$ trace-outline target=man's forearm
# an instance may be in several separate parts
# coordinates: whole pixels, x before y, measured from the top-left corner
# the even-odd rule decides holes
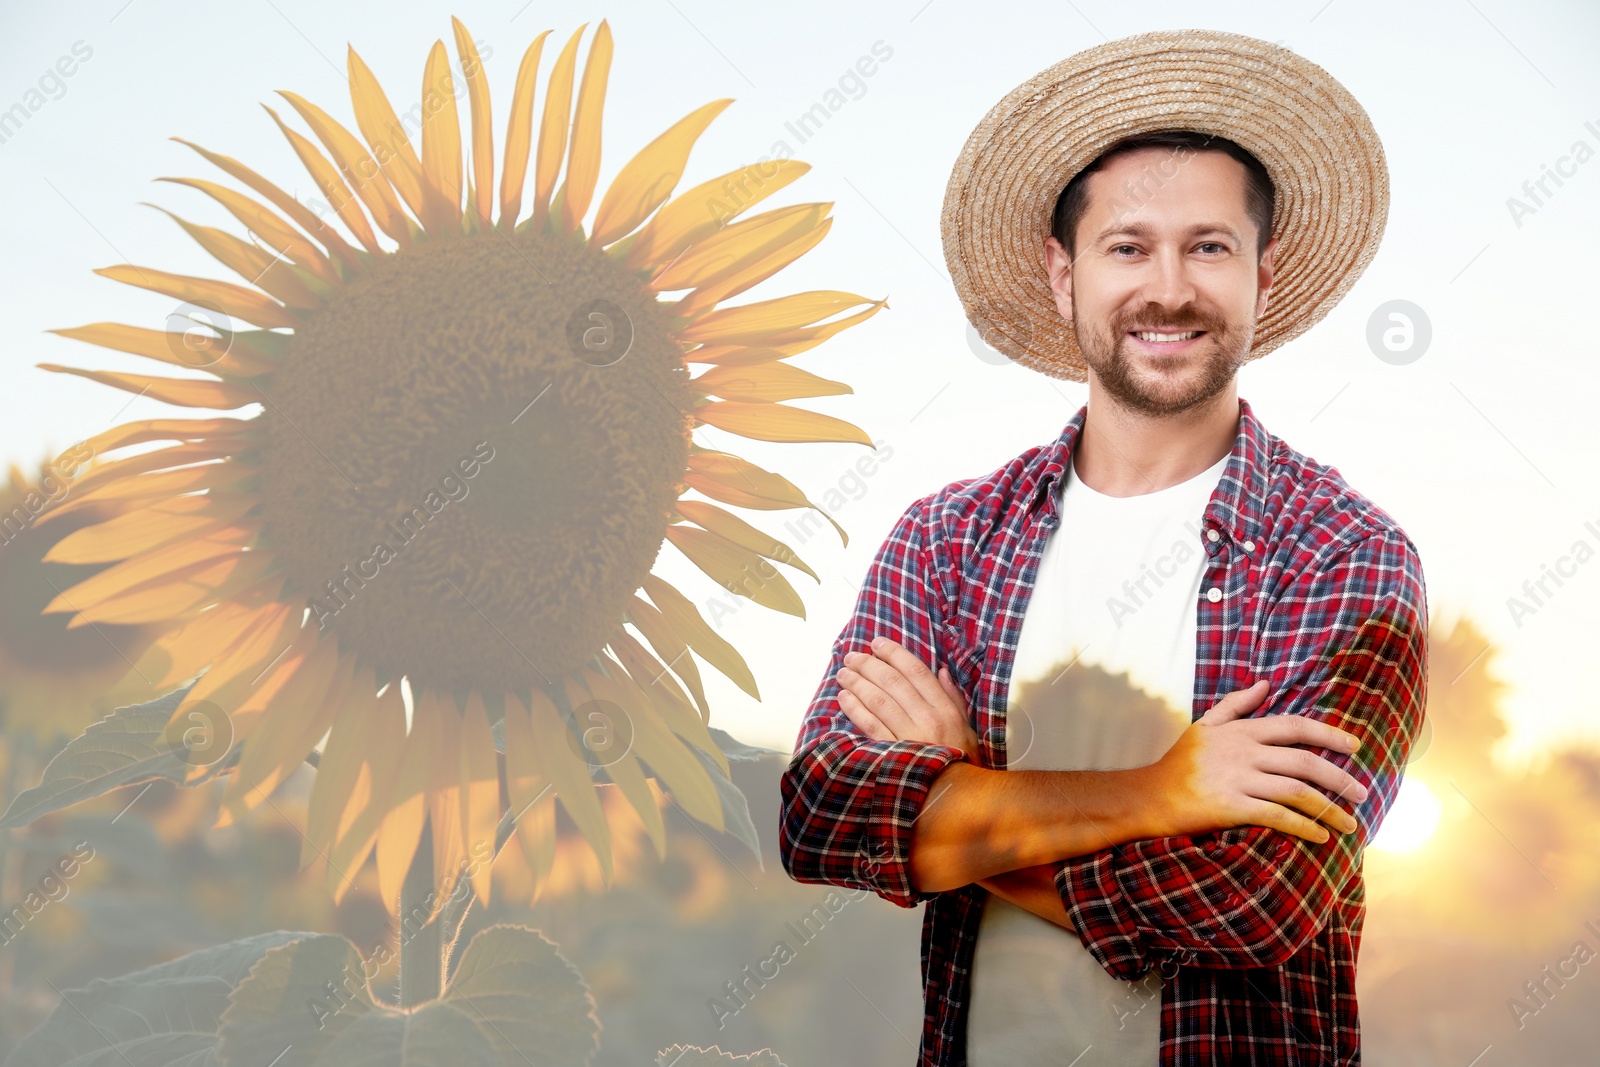
[[[1161,835],[1159,815],[1146,784],[1146,768],[1109,771],[995,770],[960,761],[951,763],[933,780],[926,802],[913,827],[909,864],[912,881],[920,892],[941,892],[1007,872],[1091,853],[1129,841]]]

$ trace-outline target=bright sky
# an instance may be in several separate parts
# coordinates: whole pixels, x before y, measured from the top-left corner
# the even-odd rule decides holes
[[[0,196],[8,215],[0,277],[0,460],[31,465],[116,421],[177,414],[161,404],[32,367],[38,361],[147,372],[153,367],[42,332],[106,319],[157,327],[166,300],[92,275],[90,269],[127,261],[180,273],[229,277],[146,199],[204,224],[235,226],[199,193],[149,180],[165,174],[228,181],[170,136],[237,157],[309,201],[315,190],[258,102],[290,112],[272,92],[290,88],[350,122],[343,53],[352,43],[394,96],[411,100],[433,40],[451,41],[451,12],[494,51],[486,61],[500,124],[522,50],[541,29],[553,28],[540,83],[560,42],[582,22],[609,18],[615,38],[600,187],[649,139],[705,101],[734,96],[693,153],[683,187],[765,156],[794,155],[815,169],[763,206],[832,200],[833,232],[800,262],[739,300],[825,287],[890,298],[890,308],[793,362],[853,385],[856,393],[797,404],[854,421],[893,449],[871,477],[856,481],[857,444],[773,445],[703,427],[695,438],[783,473],[818,500],[836,487],[848,549],[831,533],[798,541],[783,531],[802,512],[741,513],[797,550],[823,582],[786,570],[808,605],[804,622],[745,602],[722,630],[751,663],[765,699],[758,704],[708,670],[715,724],[750,742],[789,750],[867,565],[896,516],[914,498],[1055,438],[1086,390],[975,352],[944,265],[937,219],[950,166],[975,123],[1011,87],[1074,51],[1135,32],[1200,24],[1281,42],[1331,71],[1362,101],[1385,143],[1393,191],[1387,234],[1376,259],[1338,308],[1310,332],[1240,371],[1240,390],[1275,434],[1325,463],[1394,516],[1420,547],[1436,625],[1468,612],[1494,639],[1512,694],[1515,728],[1502,755],[1515,761],[1576,738],[1599,743],[1600,505],[1592,469],[1600,456],[1595,329],[1554,311],[1592,306],[1600,241],[1600,10],[1591,4],[1458,0],[1405,4],[1331,0],[1208,6],[1164,2],[988,3],[940,0],[773,9],[689,0],[549,5],[253,1],[224,5],[148,0],[94,0],[85,4],[13,7],[0,17],[0,112],[20,103],[29,114],[0,141]],[[1432,324],[1429,349],[1405,366],[1380,361],[1366,343],[1368,318],[1393,299],[1417,304]],[[658,568],[701,605],[727,598],[669,546]],[[1507,603],[1549,567],[1567,575],[1532,612],[1515,619]],[[838,87],[846,93],[826,124],[802,138],[789,125]],[[1566,175],[1532,202],[1524,191],[1550,168]],[[864,55],[880,60],[870,78],[840,82]],[[1532,207],[1515,218],[1508,197]]]

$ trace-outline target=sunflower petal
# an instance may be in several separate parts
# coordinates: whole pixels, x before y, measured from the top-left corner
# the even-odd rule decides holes
[[[571,120],[571,102],[576,52],[580,38],[588,23],[583,23],[572,35],[562,49],[553,68],[547,85],[544,110],[540,125],[536,159],[533,210],[530,224],[536,233],[543,229],[550,206],[549,199],[566,152]]]
[[[381,694],[373,695],[366,722],[371,729],[354,735],[350,742],[362,747],[367,769],[368,792],[353,791],[345,802],[329,855],[329,877],[335,903],[348,891],[373,848],[395,797],[408,747],[405,726],[405,708],[398,684],[392,684]],[[371,696],[375,679],[371,667],[364,667],[358,673],[359,683],[367,686],[365,693]],[[393,906],[398,897],[384,896],[385,905]],[[358,693],[358,706],[367,707],[366,698]]]
[[[469,695],[466,708],[461,721],[459,763],[461,806],[460,832],[465,845],[472,885],[477,896],[486,905],[490,899],[495,840],[499,815],[499,778],[493,737],[481,694],[475,689]]]
[[[146,377],[134,374],[66,367],[51,363],[38,363],[37,367],[50,371],[75,375],[174,405],[215,410],[229,410],[261,402],[259,390],[238,384],[200,379],[176,379],[157,377]]]
[[[73,490],[76,495],[86,496],[106,486],[135,479],[150,472],[181,467],[226,457],[237,447],[237,443],[224,439],[201,439],[111,460],[93,467],[74,482]]]
[[[647,695],[662,718],[680,739],[697,747],[715,762],[726,775],[728,768],[726,756],[710,735],[706,721],[702,720],[681,690],[657,659],[624,630],[619,628],[608,641],[611,651],[626,668],[632,682]]]
[[[128,264],[95,269],[95,274],[217,311],[233,318],[266,328],[297,328],[300,324],[299,318],[282,305],[260,292],[227,282],[169,273]]]
[[[359,130],[395,190],[418,219],[424,218],[421,166],[409,136],[373,73],[353,48],[347,48],[347,65],[353,109]]]
[[[555,849],[555,788],[553,782],[539,770],[534,754],[534,741],[526,707],[512,694],[505,697],[506,779],[510,810],[523,857],[533,881],[530,899],[536,898],[552,867]]]
[[[428,814],[430,792],[443,733],[441,717],[413,714],[411,726],[395,779],[393,794],[377,834],[376,847],[380,895],[389,906],[397,908],[402,886],[412,864]],[[398,683],[392,683],[388,691],[395,692]],[[420,702],[415,711],[421,712]]]
[[[429,235],[435,237],[459,236],[462,231],[462,159],[459,117],[454,94],[448,54],[442,42],[436,40],[430,51],[424,73],[422,144],[422,166],[424,209],[423,224]]]
[[[687,685],[694,697],[702,718],[709,719],[710,709],[698,668],[684,639],[672,628],[654,605],[635,595],[627,610],[627,620],[637,627],[657,654]]]
[[[853,424],[835,417],[773,403],[751,403],[725,401],[702,404],[694,410],[700,421],[741,436],[759,440],[790,443],[836,441],[860,443],[872,448],[874,443],[865,432]]]
[[[506,144],[502,166],[499,226],[509,232],[514,228],[520,210],[530,148],[533,105],[543,44],[551,31],[545,30],[538,35],[525,51],[519,67],[507,124]]]
[[[163,634],[134,664],[129,673],[147,680],[152,690],[165,692],[198,674],[239,638],[245,630],[259,623],[273,609],[273,605],[251,607],[229,601],[197,616],[177,629]]]
[[[403,247],[411,244],[409,228],[398,198],[380,166],[349,130],[335,120],[319,107],[291,91],[278,91],[308,124],[331,156],[340,174],[347,176],[362,204],[380,228]]]
[[[241,552],[242,546],[254,536],[259,525],[259,521],[184,540],[149,551],[130,555],[125,552],[122,561],[105,568],[61,592],[42,609],[44,613],[87,607],[127,593],[173,575],[204,561]]]
[[[219,490],[232,488],[248,482],[258,476],[253,468],[238,462],[211,463],[154,472],[134,478],[121,479],[91,490],[71,495],[35,520],[36,527],[85,508],[92,508],[103,502],[143,500],[148,502],[206,489]]]
[[[292,266],[259,247],[216,228],[191,223],[165,208],[149,204],[173,220],[211,256],[251,284],[289,307],[310,311],[321,306],[322,300],[294,270]]]
[[[815,322],[849,308],[873,302],[856,294],[837,290],[812,290],[738,306],[718,309],[702,315],[680,331],[679,339],[685,342],[707,342],[769,345],[779,343],[778,339],[804,329],[816,329]]]
[[[433,758],[433,778],[428,800],[433,852],[433,888],[440,899],[437,904],[456,893],[466,865],[466,844],[461,827],[462,786],[460,766],[461,716],[451,698],[423,689],[417,702],[414,717],[427,715],[438,719],[438,741]]]
[[[706,623],[693,603],[679,591],[654,574],[646,574],[642,581],[642,587],[666,620],[700,657],[715,667],[755,700],[761,700],[754,677],[740,653]]]
[[[675,507],[685,518],[724,538],[760,555],[794,567],[809,575],[820,584],[820,578],[786,545],[722,508],[702,501],[679,499]]]
[[[229,377],[253,377],[277,370],[276,364],[241,344],[228,345],[221,339],[194,332],[149,329],[108,322],[99,322],[80,327],[47,331],[67,338],[160,361],[171,365]]]
[[[345,815],[351,820],[371,798],[372,770],[366,749],[375,741],[378,702],[370,684],[370,668],[352,669],[344,694],[349,700],[345,712],[334,719],[319,758],[307,807],[306,828],[302,838],[300,867],[303,871],[319,855],[331,861],[331,853],[340,833],[349,827]]]
[[[340,173],[311,141],[287,125],[272,107],[262,104],[264,108],[288,141],[315,184],[327,199],[340,219],[363,246],[370,252],[376,254],[383,252],[357,197],[352,193]]]
[[[614,699],[632,711],[632,735],[634,750],[649,767],[661,785],[689,815],[720,832],[724,829],[722,807],[714,784],[703,767],[682,740],[677,737],[654,707],[654,699],[618,664],[608,661],[605,665],[611,673],[605,684],[612,690]]]
[[[714,284],[758,262],[774,251],[809,233],[822,223],[833,202],[799,204],[764,212],[724,227],[694,245],[651,279],[651,288],[657,291],[689,289]]]
[[[832,218],[824,218],[813,228],[713,283],[703,284],[674,305],[675,314],[697,317],[720,302],[741,293],[781,271],[818,244],[831,228]],[[778,349],[779,356],[791,354]]]
[[[256,427],[252,420],[218,417],[207,419],[159,419],[139,420],[117,424],[83,441],[81,446],[94,454],[101,454],[131,445],[153,441],[193,441],[222,437],[238,440],[241,436],[252,433]]]
[[[173,139],[193,149],[213,164],[265,197],[288,218],[321,243],[328,252],[353,272],[359,272],[363,265],[355,250],[334,230],[325,224],[310,210],[280,188],[230,157],[212,152],[184,139],[174,137]]]
[[[88,564],[118,561],[151,551],[179,540],[204,539],[213,535],[225,539],[259,531],[260,521],[231,525],[239,519],[204,509],[191,514],[175,514],[150,508],[139,508],[94,525],[75,530],[51,546],[42,561],[68,564]],[[253,504],[245,498],[239,504],[241,513]],[[178,500],[207,502],[205,497],[183,497]]]
[[[586,762],[574,749],[575,739],[546,692],[536,687],[531,692],[528,725],[524,728],[508,714],[507,725],[508,760],[514,747],[522,749],[519,766],[531,765],[553,784],[561,804],[593,849],[608,885],[612,877],[612,853],[610,832]]]
[[[608,75],[613,53],[613,41],[608,22],[602,19],[591,41],[578,96],[571,138],[571,147],[562,199],[563,229],[570,232],[580,225],[592,201],[600,165],[603,110]]]
[[[690,384],[704,393],[728,400],[762,403],[817,396],[853,394],[853,389],[846,383],[824,378],[780,361],[770,361],[748,366],[716,366],[691,380]]]
[[[639,816],[659,858],[664,860],[666,848],[664,823],[658,802],[633,751],[625,749],[617,752],[606,752],[602,757],[605,772]],[[603,700],[609,703],[617,703],[609,689],[591,668],[585,667],[578,676],[563,679],[568,697],[581,723],[585,720],[581,709],[592,701]],[[630,703],[618,703],[616,712],[627,716],[630,722],[637,716],[637,709]]]
[[[702,183],[675,197],[659,210],[637,234],[623,257],[623,266],[633,270],[670,263],[685,249],[720,229],[747,209],[809,171],[810,165],[797,160],[778,159],[748,165]]]
[[[235,549],[232,553],[200,561],[92,605],[83,605],[67,624],[67,629],[98,623],[125,625],[168,622],[186,618],[258,581],[279,564],[270,552],[240,552]]]
[[[160,177],[154,180],[183,185],[201,191],[223,206],[253,234],[279,255],[284,256],[327,285],[339,285],[339,277],[325,254],[276,214],[260,203],[222,185],[201,179],[170,177]]]
[[[734,99],[723,98],[704,105],[680,120],[637,153],[623,166],[610,185],[597,210],[591,242],[598,245],[606,245],[632,232],[658,207],[665,202],[680,179],[692,147],[707,127]]]
[[[479,227],[485,231],[492,225],[491,208],[494,163],[492,121],[488,83],[477,48],[466,28],[459,18],[452,16],[451,20],[456,44],[467,86],[472,134],[472,159],[473,177],[472,186]]]

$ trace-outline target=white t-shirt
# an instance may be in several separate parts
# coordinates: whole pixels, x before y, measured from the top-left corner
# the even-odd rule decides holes
[[[1227,464],[1227,456],[1189,480],[1155,492],[1129,497],[1109,497],[1085,485],[1070,468],[1060,482],[1060,523],[1047,540],[1024,616],[1007,697],[1007,769],[1110,770],[1150,765],[1160,759],[1192,721],[1198,601],[1205,560],[1201,533],[1203,514]],[[974,957],[967,1043],[970,1067],[1012,1067],[1016,1064],[1131,1065],[1157,1063],[1162,978],[1154,967],[1135,983],[1109,977],[1075,933],[990,894],[984,908]]]

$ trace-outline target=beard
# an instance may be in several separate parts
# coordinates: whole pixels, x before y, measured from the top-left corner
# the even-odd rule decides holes
[[[1084,324],[1073,293],[1074,329],[1083,357],[1106,393],[1128,410],[1150,417],[1169,417],[1200,406],[1225,390],[1245,361],[1255,330],[1254,322],[1231,323],[1190,303],[1170,312],[1156,304],[1113,316],[1107,333]],[[1195,350],[1180,357],[1182,365],[1149,374],[1140,374],[1127,330],[1134,325],[1168,332],[1205,331]]]

